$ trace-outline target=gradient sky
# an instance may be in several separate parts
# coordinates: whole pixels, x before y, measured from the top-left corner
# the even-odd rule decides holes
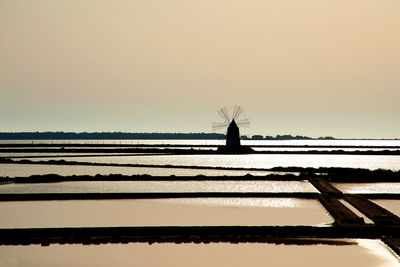
[[[266,135],[287,134],[317,136],[380,138],[400,137],[400,0],[284,0],[280,1],[264,0],[237,1],[233,0],[203,0],[199,1],[177,0],[116,1],[92,0],[0,0],[0,131],[54,131],[211,132],[211,122],[220,120],[216,111],[223,106],[241,105],[251,122],[251,128],[243,129],[241,133]]]

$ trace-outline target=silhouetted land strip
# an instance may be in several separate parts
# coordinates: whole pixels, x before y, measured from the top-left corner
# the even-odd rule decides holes
[[[321,193],[318,197],[318,200],[322,205],[329,213],[335,220],[334,225],[339,226],[357,226],[364,225],[365,223],[363,218],[358,216],[341,202],[340,203],[340,198],[343,198],[343,193],[331,184],[326,180],[322,178],[312,178],[308,181]]]
[[[0,182],[15,183],[44,183],[67,182],[92,181],[251,181],[255,180],[262,181],[302,181],[304,178],[298,176],[293,174],[270,174],[263,176],[254,176],[250,175],[238,176],[206,176],[202,175],[190,176],[177,176],[173,175],[169,176],[134,175],[126,175],[116,174],[102,175],[98,174],[94,176],[86,175],[81,175],[63,176],[55,174],[48,174],[44,175],[33,175],[26,177],[17,177],[13,178],[7,177],[0,177]]]
[[[16,160],[0,157],[0,164],[17,164],[62,165],[95,166],[118,167],[133,167],[158,168],[193,169],[239,171],[258,171],[275,172],[300,173],[300,176],[287,176],[281,175],[274,177],[273,175],[261,176],[254,176],[250,175],[240,176],[168,176],[153,179],[188,180],[269,180],[306,180],[312,178],[322,178],[330,182],[355,182],[362,183],[385,182],[400,182],[400,171],[385,170],[383,169],[374,170],[354,168],[339,168],[333,167],[329,168],[325,167],[317,168],[289,167],[257,168],[243,168],[208,166],[194,166],[172,165],[133,164],[100,163],[90,162],[82,162],[59,160],[40,161],[22,160]],[[140,175],[136,175],[128,176],[116,174],[110,175],[96,175],[94,180],[126,180],[147,179],[151,180],[153,176],[148,175],[144,176]],[[73,180],[78,178],[70,178],[73,177],[82,177],[82,179],[91,179],[87,176],[65,176]],[[64,179],[57,175],[51,174],[56,179]]]
[[[143,140],[168,139],[172,140],[177,139],[215,139],[217,140],[226,138],[224,134],[212,133],[142,133],[120,132],[41,132],[0,132],[0,140],[132,140],[145,139]],[[331,136],[323,136],[315,138],[311,137],[298,135],[294,136],[290,134],[284,134],[282,135],[271,136],[253,135],[252,137],[242,136],[241,138],[245,140],[347,140],[345,139],[338,139]],[[396,139],[346,139],[349,140],[398,140]]]
[[[331,215],[335,220],[335,225],[343,226],[346,225],[352,225],[350,226],[358,225],[362,225],[364,224],[364,220],[352,211],[339,201],[339,198],[326,195],[322,194],[318,196],[318,200]]]
[[[160,148],[117,148],[113,149],[107,148],[70,148],[66,149],[62,147],[60,148],[45,148],[41,149],[37,148],[18,148],[0,149],[0,153],[101,153],[105,154],[112,153],[122,153],[126,154],[137,153],[167,154],[178,155],[190,155],[213,154],[217,154],[217,150],[193,149],[182,149]]]
[[[400,193],[359,193],[361,194],[356,194],[358,195],[368,199],[383,200],[400,200]]]
[[[96,153],[102,153],[106,154],[111,153],[122,153],[126,154],[133,153],[148,153],[159,154],[182,155],[208,155],[221,154],[217,150],[209,149],[194,149],[192,148],[188,149],[166,148],[68,148],[66,149],[62,147],[60,148],[14,148],[0,149],[0,153]],[[400,150],[356,150],[352,151],[338,150],[308,150],[300,151],[296,150],[290,151],[258,151],[250,150],[250,146],[242,146],[243,149],[249,148],[249,152],[244,154],[306,154],[329,155],[381,155],[396,156],[400,155]]]
[[[132,175],[112,174],[104,175],[98,174],[94,176],[86,175],[81,175],[63,176],[55,174],[37,175],[33,175],[26,177],[17,177],[13,178],[7,177],[0,177],[0,182],[31,183],[71,182],[78,181],[300,181],[309,179],[314,186],[319,189],[317,184],[315,184],[315,178],[327,181],[340,182],[346,183],[351,182],[355,183],[388,182],[400,182],[400,172],[378,170],[365,172],[363,169],[360,169],[358,175],[350,176],[352,173],[356,173],[357,169],[354,170],[350,169],[347,173],[348,176],[339,176],[341,173],[346,174],[346,172],[336,172],[335,169],[322,170],[314,169],[315,172],[303,170],[298,170],[299,175],[287,173],[283,174],[251,175],[249,174],[238,176],[227,175],[215,176],[195,175],[191,176],[177,176],[173,175],[167,176],[154,176],[145,174],[141,175]],[[288,172],[292,170],[283,168],[278,170],[274,168],[270,171],[277,171]],[[318,170],[324,173],[318,175]],[[329,192],[333,194],[338,192]]]
[[[224,192],[142,193],[56,193],[34,194],[0,194],[0,201],[68,200],[73,199],[81,200],[94,199],[114,199],[181,198],[231,197],[235,198],[253,197],[263,197],[302,198],[317,199],[332,216],[335,220],[334,227],[294,226],[172,226],[126,227],[102,227],[68,228],[4,229],[0,229],[0,245],[24,245],[35,244],[48,245],[52,243],[67,244],[74,244],[78,243],[87,244],[145,242],[151,243],[158,242],[162,243],[169,242],[179,243],[188,242],[200,243],[221,242],[230,242],[234,243],[245,242],[281,243],[310,244],[316,239],[358,238],[381,239],[398,254],[400,253],[400,218],[360,194],[344,194],[325,180],[321,178],[311,178],[310,181],[321,193],[308,193],[304,192],[282,193]],[[373,220],[374,225],[366,225],[363,220],[338,200],[342,198]],[[374,198],[370,193],[369,198]]]
[[[360,225],[364,224],[363,218],[359,217],[343,204],[339,201],[339,197],[343,197],[343,199],[361,212],[373,221],[376,226],[400,226],[400,218],[394,214],[363,196],[359,194],[344,194],[339,190],[327,181],[321,178],[313,178],[309,181],[322,193],[318,197],[319,201],[332,216],[335,220],[335,225]]]
[[[385,244],[389,247],[398,255],[400,255],[400,238],[398,237],[383,237],[382,240]]]
[[[347,195],[343,198],[373,221],[375,225],[382,226],[388,226],[386,225],[395,226],[400,226],[400,218],[394,214],[382,207],[359,194],[352,195]]]
[[[196,140],[197,139],[201,140],[210,139],[224,139],[226,135],[215,133],[140,133],[118,132],[82,132],[78,133],[74,132],[0,132],[0,140],[140,140],[138,139],[146,140],[158,140],[167,139],[171,140],[188,139]]]
[[[342,192],[335,187],[330,184],[326,179],[320,178],[312,178],[308,180],[315,188],[323,194],[342,194]]]
[[[240,243],[245,242],[280,243],[284,243],[286,238],[292,242],[297,238],[301,240],[308,239],[342,239],[347,238],[378,239],[384,237],[400,237],[400,227],[379,227],[367,225],[362,226],[342,227],[288,226],[160,226],[138,227],[94,227],[72,228],[37,228],[15,229],[0,229],[0,245],[21,245],[40,244],[45,246],[52,244],[97,244],[142,242],[149,243],[199,243],[222,242]]]
[[[135,154],[129,153],[131,154],[74,154],[64,155],[66,154],[60,155],[41,155],[25,156],[27,155],[21,156],[7,156],[7,158],[13,159],[17,159],[44,158],[65,158],[86,157],[118,157],[123,156],[136,157],[157,156],[162,156],[171,155],[167,153],[133,153]]]
[[[158,168],[166,168],[189,169],[201,169],[224,170],[239,170],[268,171],[268,169],[262,168],[246,168],[224,167],[202,166],[194,166],[172,165],[167,165],[145,164],[127,164],[109,163],[87,162],[70,161],[60,160],[37,161],[25,160],[13,160],[9,158],[0,158],[0,164],[35,164],[42,165],[40,164],[51,165],[69,165],[92,166],[99,166],[122,167],[135,167]]]
[[[97,147],[102,148],[156,148],[160,147],[167,148],[172,148],[176,147],[181,148],[215,148],[220,145],[204,144],[166,144],[162,143],[158,144],[129,144],[89,143],[6,143],[0,143],[0,148],[59,148],[63,147],[65,148],[78,147],[93,148]],[[319,148],[332,149],[336,148],[351,149],[357,148],[362,149],[400,149],[400,146],[390,146],[362,145],[289,145],[285,144],[279,145],[265,145],[255,144],[250,147],[257,148],[307,148],[305,149],[314,148]]]

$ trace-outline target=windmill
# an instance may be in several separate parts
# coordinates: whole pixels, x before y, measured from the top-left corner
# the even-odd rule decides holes
[[[226,107],[224,107],[218,110],[218,113],[224,121],[217,123],[214,122],[212,125],[213,130],[227,129],[226,136],[226,145],[218,147],[218,151],[224,153],[248,153],[250,148],[246,147],[242,147],[240,143],[240,134],[239,127],[249,127],[249,121],[247,118],[243,119],[239,119],[243,112],[243,108],[239,106],[235,106],[233,109],[232,115],[230,115]]]

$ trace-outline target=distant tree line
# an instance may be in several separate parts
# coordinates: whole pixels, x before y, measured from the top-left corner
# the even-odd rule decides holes
[[[245,136],[242,137],[242,139],[253,140],[316,140],[314,139],[321,140],[335,140],[335,138],[331,136],[322,137],[314,138],[306,136],[296,135],[297,136],[287,135],[276,135],[275,137],[273,136],[265,136],[265,137],[261,135],[254,135],[249,138]]]
[[[159,139],[221,139],[225,138],[225,134],[211,133],[137,133],[115,132],[82,132],[78,133],[74,132],[0,132],[0,140],[127,140],[146,139],[150,140]]]
[[[0,140],[137,140],[142,139],[146,140],[167,139],[187,139],[191,140],[198,139],[204,139],[219,140],[225,138],[225,134],[215,133],[138,133],[116,132],[78,132],[80,133],[72,132],[0,132]],[[297,136],[287,135],[266,136],[258,135],[254,135],[250,137],[244,135],[240,137],[244,140],[309,140],[313,139],[328,140],[336,139],[330,136],[324,137],[313,138],[305,136],[295,135]]]
[[[274,140],[310,140],[314,139],[323,140],[334,140],[335,138],[331,136],[327,136],[323,137],[313,138],[307,136],[295,135],[297,136],[287,135],[277,135],[274,137],[270,136],[266,136],[265,139],[269,140],[273,139]]]

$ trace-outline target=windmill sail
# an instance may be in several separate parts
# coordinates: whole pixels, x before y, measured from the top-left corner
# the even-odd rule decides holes
[[[230,124],[225,122],[221,123],[213,122],[212,127],[213,130],[218,130],[227,128],[229,125]]]
[[[233,112],[232,119],[233,119],[237,121],[242,113],[243,112],[243,108],[239,106],[237,106],[235,105]]]
[[[227,129],[226,136],[226,143],[224,147],[219,147],[219,151],[225,153],[244,153],[249,150],[245,150],[241,147],[240,138],[240,132],[239,127],[249,127],[249,119],[245,118],[246,119],[240,119],[240,117],[243,113],[243,108],[239,106],[235,105],[232,112],[233,113],[229,113],[226,107],[220,108],[217,113],[220,115],[224,122],[214,122],[212,125],[213,130]]]
[[[230,116],[230,113],[226,107],[220,108],[218,111],[218,113],[223,120],[223,122],[213,122],[212,127],[213,130],[218,130],[226,128],[231,124],[234,119],[236,124],[236,125],[240,127],[248,127],[250,123],[248,118],[240,119],[240,117],[243,113],[244,109],[242,107],[235,105]]]
[[[250,123],[249,119],[247,118],[245,119],[241,119],[243,120],[236,121],[236,124],[241,127],[249,127]]]
[[[226,107],[221,108],[219,111],[218,109],[218,114],[223,118],[225,122],[229,124],[231,121],[229,114]]]

